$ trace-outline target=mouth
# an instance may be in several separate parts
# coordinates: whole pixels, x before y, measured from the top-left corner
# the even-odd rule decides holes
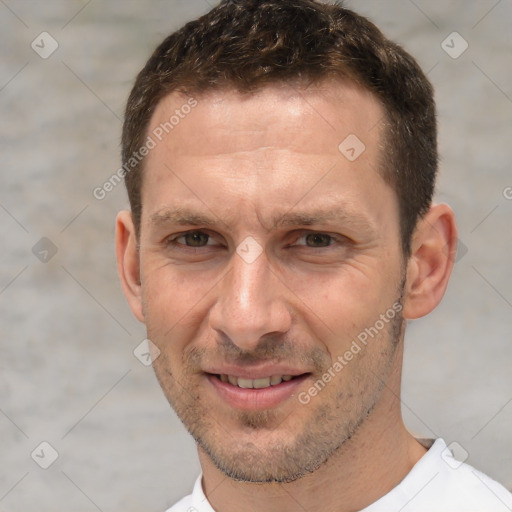
[[[283,375],[277,375],[255,379],[251,379],[233,376],[231,375],[221,374],[215,376],[225,383],[245,389],[264,389],[273,386],[277,386],[283,382],[287,382],[301,376]]]
[[[216,374],[206,373],[207,379],[210,383],[218,396],[232,408],[250,410],[259,410],[272,408],[277,406],[296,394],[301,385],[312,373],[306,373],[295,375],[284,374],[279,376],[279,374],[251,379],[249,378],[225,374]]]

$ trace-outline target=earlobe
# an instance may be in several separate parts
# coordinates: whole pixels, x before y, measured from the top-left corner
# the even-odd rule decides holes
[[[439,304],[446,290],[453,267],[457,248],[457,229],[454,214],[450,207],[444,204],[433,205],[417,225],[412,239],[411,250],[411,255],[408,262],[403,314],[406,319],[414,319],[427,315]]]
[[[132,311],[138,320],[144,323],[144,318],[142,304],[142,296],[140,274],[140,263],[136,232],[132,219],[131,212],[127,211],[122,211],[118,213],[116,220],[116,251],[118,272],[123,290]]]

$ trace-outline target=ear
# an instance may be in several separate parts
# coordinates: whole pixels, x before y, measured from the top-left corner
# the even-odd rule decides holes
[[[116,220],[116,251],[118,272],[124,293],[133,313],[139,321],[144,322],[140,276],[140,264],[136,233],[131,214],[129,211],[122,211],[118,213]]]
[[[411,247],[411,255],[408,261],[403,314],[406,319],[415,319],[427,315],[439,304],[446,290],[456,257],[458,234],[454,214],[450,207],[444,204],[433,205],[422,219],[418,222],[412,238]]]

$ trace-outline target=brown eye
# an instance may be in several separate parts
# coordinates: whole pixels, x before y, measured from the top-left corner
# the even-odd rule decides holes
[[[331,235],[320,233],[313,233],[305,236],[305,241],[307,246],[312,247],[326,247],[331,245],[333,239]]]
[[[177,238],[178,242],[181,238],[183,240],[185,245],[192,247],[202,247],[207,245],[210,237],[207,233],[201,232],[195,231],[197,232],[192,232],[184,234]]]

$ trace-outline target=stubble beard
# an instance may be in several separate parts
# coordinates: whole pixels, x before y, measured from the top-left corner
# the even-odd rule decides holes
[[[344,383],[330,401],[322,400],[324,390],[307,405],[297,403],[297,407],[311,407],[311,412],[298,433],[292,437],[281,426],[289,417],[280,419],[276,411],[235,411],[230,421],[240,426],[243,435],[237,438],[237,433],[228,432],[218,417],[204,401],[193,384],[178,383],[171,373],[167,358],[163,352],[154,365],[156,374],[164,393],[178,416],[193,438],[220,471],[233,480],[255,483],[287,483],[295,481],[313,472],[325,463],[345,446],[372,412],[379,399],[389,377],[397,348],[403,337],[404,321],[400,311],[380,333],[378,337],[385,337],[383,345],[386,357],[371,358],[362,352],[372,348],[366,347],[354,357],[368,359],[367,367],[355,372],[351,381]],[[263,448],[250,440],[242,443],[240,437],[247,438],[252,432],[259,437],[263,433],[268,434],[268,440]],[[329,386],[336,385],[336,379],[342,380],[339,374]],[[377,338],[367,344],[377,343]],[[148,338],[152,338],[148,326]],[[397,302],[401,303],[402,292]],[[325,365],[325,370],[333,363]]]

